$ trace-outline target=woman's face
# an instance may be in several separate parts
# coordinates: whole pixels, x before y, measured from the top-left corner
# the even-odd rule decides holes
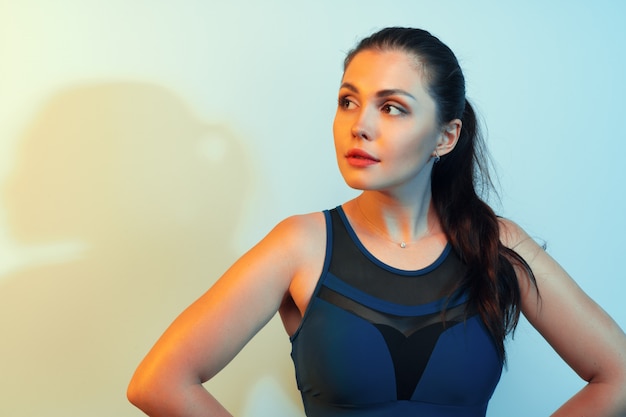
[[[426,90],[421,72],[414,57],[402,51],[383,51],[366,50],[358,53],[346,68],[339,92],[339,100],[333,127],[336,152],[339,168],[346,182],[350,187],[363,190],[390,190],[412,185],[430,178],[431,156],[442,137],[442,129],[437,125],[436,104]]]

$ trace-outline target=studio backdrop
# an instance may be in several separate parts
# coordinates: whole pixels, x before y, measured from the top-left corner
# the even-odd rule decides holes
[[[584,289],[625,328],[623,250],[626,230],[624,105],[626,64],[626,5],[617,1],[451,1],[268,1],[0,0],[0,415],[10,417],[130,417],[143,415],[126,401],[125,390],[134,369],[164,329],[181,310],[203,293],[237,257],[287,215],[329,209],[357,195],[343,183],[336,166],[331,129],[344,54],[362,37],[385,26],[416,26],[432,31],[455,51],[466,74],[468,96],[481,116],[493,158],[499,196],[489,197],[498,213],[519,223],[555,257]],[[294,377],[288,338],[276,316],[226,369],[206,385],[234,415],[242,417],[303,417]],[[507,346],[509,361],[489,408],[489,417],[546,416],[584,384],[524,320]]]

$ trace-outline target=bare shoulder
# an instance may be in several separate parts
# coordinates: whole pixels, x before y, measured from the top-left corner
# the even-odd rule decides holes
[[[524,259],[527,263],[532,264],[540,258],[541,256],[546,254],[543,246],[538,244],[524,229],[512,220],[504,218],[498,218],[500,234],[500,240],[504,246],[514,251]]]
[[[326,226],[325,215],[321,212],[291,216],[278,224],[272,233],[279,237],[284,250],[280,249],[280,255],[283,260],[287,260],[290,266],[291,278],[288,291],[279,309],[284,327],[290,336],[295,332],[307,307],[317,282],[322,272],[326,250]]]
[[[521,244],[527,241],[532,239],[526,232],[523,228],[513,221],[509,219],[500,217],[498,219],[500,234],[500,239],[503,245],[511,249],[514,249]]]
[[[303,234],[324,232],[325,220],[323,212],[314,212],[310,213],[292,215],[283,220],[276,226],[275,230],[279,231],[282,233],[286,233],[294,238],[300,238]]]
[[[268,236],[279,240],[284,247],[288,250],[307,248],[314,246],[318,243],[324,243],[326,234],[325,219],[323,212],[312,213],[293,215],[286,218],[277,224]]]
[[[292,278],[303,269],[309,268],[310,264],[323,256],[326,245],[326,235],[325,218],[323,212],[315,212],[313,213],[292,215],[279,222],[262,241],[259,245],[265,248],[264,253],[271,252],[274,262],[278,262],[289,268]]]

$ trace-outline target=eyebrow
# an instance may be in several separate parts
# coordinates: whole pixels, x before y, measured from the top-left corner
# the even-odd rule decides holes
[[[404,90],[400,89],[387,89],[376,92],[376,97],[382,98],[394,95],[401,95],[406,96],[414,100],[417,100],[413,95]],[[345,82],[341,84],[341,88],[345,88],[354,92],[358,93],[359,91],[357,87],[350,83]]]

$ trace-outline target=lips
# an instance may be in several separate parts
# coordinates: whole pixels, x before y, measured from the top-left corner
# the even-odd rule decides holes
[[[360,149],[352,149],[347,152],[345,156],[347,160],[350,165],[358,167],[362,167],[372,165],[381,161],[370,154]]]

